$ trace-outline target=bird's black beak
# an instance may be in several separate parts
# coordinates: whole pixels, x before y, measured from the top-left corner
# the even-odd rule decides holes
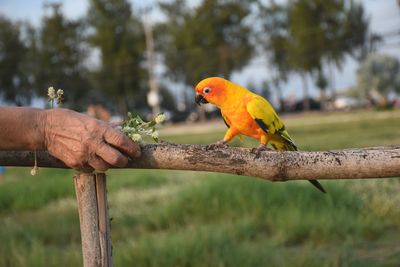
[[[201,95],[199,94],[196,94],[195,101],[197,105],[206,104],[209,102]]]

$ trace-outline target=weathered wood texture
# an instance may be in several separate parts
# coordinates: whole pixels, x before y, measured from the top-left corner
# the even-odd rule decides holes
[[[130,162],[125,168],[189,170],[230,173],[253,176],[274,181],[313,179],[339,179],[372,178],[393,177],[400,176],[400,146],[362,148],[316,152],[292,151],[279,152],[273,151],[265,151],[258,154],[252,152],[247,148],[225,148],[209,149],[205,146],[199,145],[183,145],[163,143],[145,145],[142,149],[142,154],[141,158]],[[9,166],[33,166],[34,157],[33,152],[19,151],[0,151],[0,165]],[[37,157],[39,167],[67,168],[65,164],[51,156],[47,152],[39,151]]]
[[[110,223],[108,213],[106,190],[106,179],[105,174],[79,174],[74,177],[75,188],[78,206],[81,232],[83,260],[83,267],[112,267],[111,246],[111,242]]]

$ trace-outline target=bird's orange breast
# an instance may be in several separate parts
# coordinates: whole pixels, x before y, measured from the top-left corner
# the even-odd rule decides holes
[[[229,105],[221,107],[221,111],[227,119],[227,123],[232,127],[238,130],[241,134],[249,136],[255,138],[260,138],[263,133],[262,129],[258,125],[255,121],[250,115],[247,111],[246,106],[249,100],[250,99],[243,99],[238,102],[233,102],[239,104],[233,105]]]

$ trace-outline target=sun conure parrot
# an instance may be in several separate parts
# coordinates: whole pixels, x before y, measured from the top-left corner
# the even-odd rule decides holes
[[[217,142],[215,145],[222,146],[229,142],[234,137],[242,134],[259,140],[261,144],[257,150],[264,150],[269,142],[275,150],[282,150],[297,151],[297,147],[289,135],[284,124],[268,101],[262,97],[244,88],[225,79],[217,77],[210,77],[199,82],[195,87],[196,95],[195,101],[198,105],[209,103],[216,105],[221,111],[222,116],[228,128],[223,140]],[[325,193],[325,191],[321,184],[316,180],[308,180],[321,191]]]

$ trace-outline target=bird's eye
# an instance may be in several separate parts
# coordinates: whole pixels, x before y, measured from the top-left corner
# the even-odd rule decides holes
[[[210,93],[211,92],[211,88],[207,87],[206,86],[203,90],[203,93],[206,94]]]

